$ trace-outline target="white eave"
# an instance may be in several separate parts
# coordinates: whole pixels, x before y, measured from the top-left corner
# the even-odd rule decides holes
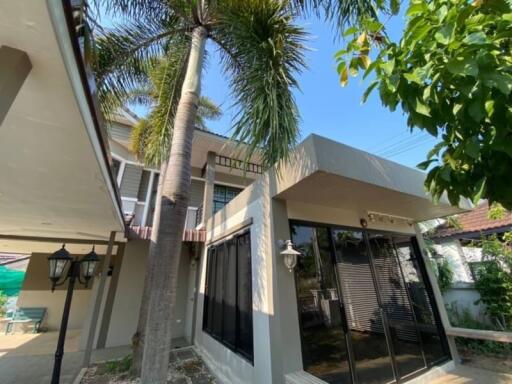
[[[63,2],[59,0],[38,1],[28,0],[0,2],[0,45],[4,45],[26,52],[32,64],[32,69],[25,81],[0,127],[0,235],[36,237],[52,237],[80,239],[105,239],[111,231],[124,232],[124,225],[117,190],[111,172],[109,155],[98,118],[90,102],[90,90],[83,80],[84,68],[75,55],[76,46],[70,37]]]
[[[317,205],[347,209],[363,212],[374,212],[406,218],[416,222],[463,212],[472,208],[468,200],[462,199],[459,206],[452,206],[444,196],[435,204],[424,188],[425,173],[379,157],[317,135],[310,135],[300,144],[295,152],[295,157],[282,168],[273,197]]]

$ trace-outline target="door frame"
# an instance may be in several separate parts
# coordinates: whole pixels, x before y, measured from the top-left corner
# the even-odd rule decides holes
[[[351,376],[352,384],[358,384],[352,341],[352,336],[349,328],[343,301],[343,292],[341,288],[340,279],[336,266],[336,252],[334,240],[332,234],[333,230],[352,230],[361,232],[368,251],[369,266],[376,291],[376,296],[383,323],[383,327],[395,382],[400,384],[423,374],[434,366],[444,363],[452,358],[448,346],[446,333],[442,325],[436,302],[429,279],[426,273],[425,261],[423,257],[415,234],[402,233],[395,231],[356,227],[294,219],[288,219],[290,234],[294,225],[328,229],[329,245],[331,252],[331,259],[334,269],[340,304],[343,331],[345,335],[345,342],[349,359],[349,365]],[[418,263],[419,271],[428,297],[431,302],[431,308],[445,356],[430,364],[425,360],[423,346],[420,338],[421,352],[425,362],[425,366],[400,378],[394,350],[389,332],[389,326],[382,305],[382,299],[375,270],[374,257],[369,241],[368,233],[378,233],[391,236],[405,236],[409,238]],[[302,329],[302,323],[299,306],[297,304],[298,317],[302,352],[304,348]],[[298,281],[297,270],[293,269],[294,275],[296,298],[298,298]],[[399,259],[397,261],[400,269],[401,277],[405,281]],[[396,251],[395,243],[393,240],[392,245]],[[408,297],[410,293],[406,292]]]

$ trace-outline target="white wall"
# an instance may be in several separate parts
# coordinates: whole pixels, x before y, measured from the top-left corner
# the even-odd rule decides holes
[[[473,281],[462,247],[460,245],[459,240],[455,239],[450,239],[434,245],[435,250],[449,262],[451,266],[454,273],[454,277],[453,279],[454,283],[458,282],[467,283],[472,283]]]

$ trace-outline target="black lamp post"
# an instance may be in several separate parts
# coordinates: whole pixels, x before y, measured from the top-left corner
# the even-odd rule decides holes
[[[52,378],[51,384],[58,384],[60,380],[60,375],[63,356],[65,339],[69,317],[70,308],[76,279],[87,287],[89,281],[94,275],[95,268],[99,261],[99,257],[95,252],[93,247],[92,251],[86,255],[81,259],[76,259],[72,258],[69,252],[65,249],[65,245],[60,249],[48,257],[49,267],[49,277],[52,282],[52,293],[56,287],[62,285],[69,279],[66,297],[63,312],[54,363]],[[66,267],[69,265],[67,272],[65,273]]]

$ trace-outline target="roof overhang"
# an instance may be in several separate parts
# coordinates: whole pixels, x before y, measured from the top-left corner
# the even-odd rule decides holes
[[[425,173],[401,165],[316,135],[311,135],[298,146],[293,158],[280,168],[273,197],[323,206],[389,215],[411,220],[416,222],[463,212],[472,208],[468,201],[462,199],[459,207],[453,207],[444,196],[436,205],[424,189]]]
[[[0,128],[0,234],[14,236],[102,239],[107,238],[110,231],[124,231],[124,224],[116,187],[111,171],[109,153],[102,126],[95,108],[85,68],[81,59],[77,40],[73,38],[74,30],[69,28],[70,8],[66,1],[56,0],[41,1],[19,0],[0,2],[0,44],[26,52],[33,66],[16,96]]]

